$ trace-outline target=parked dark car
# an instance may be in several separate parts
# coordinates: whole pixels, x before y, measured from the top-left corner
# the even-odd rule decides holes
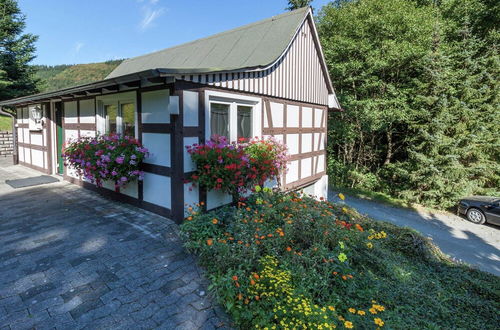
[[[500,197],[476,196],[472,196],[461,199],[458,206],[458,213],[466,216],[468,220],[474,223],[478,224],[482,224],[486,222],[493,224],[500,225]]]

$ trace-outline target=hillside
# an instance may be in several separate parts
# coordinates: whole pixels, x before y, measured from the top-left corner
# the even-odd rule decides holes
[[[52,91],[101,80],[105,78],[112,70],[122,62],[122,60],[114,60],[98,63],[67,65],[57,65],[55,66],[39,65],[34,66],[37,70],[36,76],[40,81],[40,91],[43,92]]]

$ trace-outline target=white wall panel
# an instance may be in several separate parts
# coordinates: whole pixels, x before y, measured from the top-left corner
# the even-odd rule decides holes
[[[322,126],[322,120],[323,110],[321,109],[314,109],[315,113],[315,128],[321,128]]]
[[[78,130],[65,130],[64,135],[66,143],[68,143],[70,141],[76,140],[78,137]]]
[[[170,134],[154,133],[143,133],[142,142],[145,147],[149,150],[149,156],[144,162],[152,164],[160,165],[165,166],[171,166],[171,161]]]
[[[36,145],[43,146],[43,135],[34,133],[36,134],[31,133],[31,144]]]
[[[184,186],[184,201],[185,205],[184,210],[184,215],[187,216],[188,212],[187,208],[191,206],[191,207],[195,208],[195,204],[199,203],[199,190],[198,186],[193,187],[192,183],[185,183]]]
[[[302,148],[301,152],[304,153],[311,152],[312,150],[313,137],[312,133],[303,133],[302,136]]]
[[[88,136],[91,137],[95,137],[96,135],[96,131],[90,130],[80,130],[80,136],[84,137]]]
[[[217,207],[228,204],[232,202],[232,198],[231,195],[223,193],[219,191],[212,190],[207,192],[207,210],[210,210]]]
[[[129,183],[124,187],[121,187],[120,189],[120,193],[124,194],[131,197],[138,198],[138,182],[136,181]]]
[[[187,91],[183,91],[183,116],[184,126],[197,127],[198,125],[199,98],[198,92]]]
[[[299,134],[287,134],[286,140],[289,151],[289,152],[291,155],[298,154],[299,152]]]
[[[322,133],[314,133],[314,138],[313,151],[318,151],[319,149],[319,141],[321,134]]]
[[[70,102],[64,102],[64,122],[67,123],[77,123],[78,119],[77,114],[77,103],[76,101],[72,101]]]
[[[43,151],[32,149],[31,153],[32,159],[31,161],[32,165],[33,165],[44,168],[43,158],[44,159]]]
[[[317,159],[318,161],[317,169],[317,173],[319,173],[325,170],[325,156],[323,155],[319,155]]]
[[[271,110],[271,114],[273,127],[283,127],[283,109],[284,105],[280,103],[278,103],[270,102]]]
[[[144,173],[143,192],[143,196],[144,200],[150,203],[171,209],[171,181],[170,177],[167,177],[150,173]]]
[[[17,131],[18,142],[23,143],[24,141],[24,128],[18,128]]]
[[[24,128],[23,131],[23,137],[24,143],[29,144],[30,142],[30,132],[28,128]]]
[[[299,178],[299,174],[298,170],[299,161],[297,160],[289,163],[288,167],[288,171],[286,175],[286,184],[291,183],[298,180]]]
[[[95,100],[93,99],[87,99],[83,100],[80,100],[80,123],[95,123]]]
[[[286,127],[299,127],[299,107],[295,105],[287,105],[287,118]]]
[[[169,89],[161,90],[146,92],[142,92],[142,123],[170,123],[170,115],[168,110],[169,104]]]
[[[25,153],[25,148],[23,147],[19,147],[18,151],[19,155],[18,154],[19,158],[19,161],[24,162],[25,162],[24,151]]]
[[[183,147],[184,153],[184,172],[188,172],[196,170],[196,168],[195,163],[191,160],[191,156],[187,151],[186,146],[189,146],[199,142],[197,141],[199,141],[198,137],[188,137],[184,138],[184,149]]]
[[[25,160],[24,161],[29,164],[31,164],[31,149],[27,148],[24,148],[24,156]]]
[[[314,125],[313,124],[312,120],[313,114],[312,108],[308,107],[302,107],[302,127],[305,128],[310,128]]]
[[[312,174],[312,162],[311,158],[301,159],[301,178],[305,178],[311,176]]]

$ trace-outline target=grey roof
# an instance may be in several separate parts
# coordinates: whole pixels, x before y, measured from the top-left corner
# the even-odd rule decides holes
[[[208,37],[152,53],[125,60],[106,77],[112,78],[151,69],[164,69],[171,73],[205,73],[221,71],[230,71],[265,67],[275,62],[284,52],[299,28],[309,11],[309,6],[279,15],[231,30]]]

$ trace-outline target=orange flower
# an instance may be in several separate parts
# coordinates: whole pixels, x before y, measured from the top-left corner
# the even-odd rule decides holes
[[[189,218],[188,216],[186,220],[190,221],[194,218],[191,216],[189,216]]]
[[[218,222],[218,220],[214,218],[213,220],[212,218],[212,223],[215,224],[219,223]]]
[[[292,249],[289,245],[286,249],[288,252],[292,251]]]
[[[232,275],[232,280],[237,281],[238,280],[238,276],[234,275],[233,277]]]
[[[257,301],[261,299],[260,298],[257,294],[255,297],[255,301],[256,299]]]
[[[237,297],[239,299],[237,300],[242,300],[243,298],[243,297],[242,293],[239,293]]]
[[[347,277],[344,275],[342,275],[342,279],[345,280],[347,280]]]
[[[208,246],[211,246],[213,244],[213,240],[211,239],[207,239],[206,243],[207,243]]]
[[[247,304],[249,304],[249,299],[245,299],[244,303]]]
[[[252,208],[248,207],[247,206],[246,211],[251,211],[251,209]]]
[[[239,244],[243,244],[243,243],[240,239],[237,243]]]
[[[361,231],[362,233],[364,230],[361,225],[357,224],[355,226],[357,230]]]
[[[261,243],[258,239],[255,243],[258,245],[262,244]]]
[[[279,234],[281,236],[285,236],[284,232],[282,231],[280,231]]]
[[[253,275],[255,279],[259,279],[261,277],[256,273],[254,274]]]
[[[256,283],[252,278],[250,281],[250,285],[255,285]]]
[[[266,236],[270,237],[273,237],[273,234],[270,233]]]
[[[335,272],[332,273],[335,275],[337,275],[339,273],[335,271]]]
[[[237,282],[235,282],[235,286],[239,288],[240,286],[241,285]]]

